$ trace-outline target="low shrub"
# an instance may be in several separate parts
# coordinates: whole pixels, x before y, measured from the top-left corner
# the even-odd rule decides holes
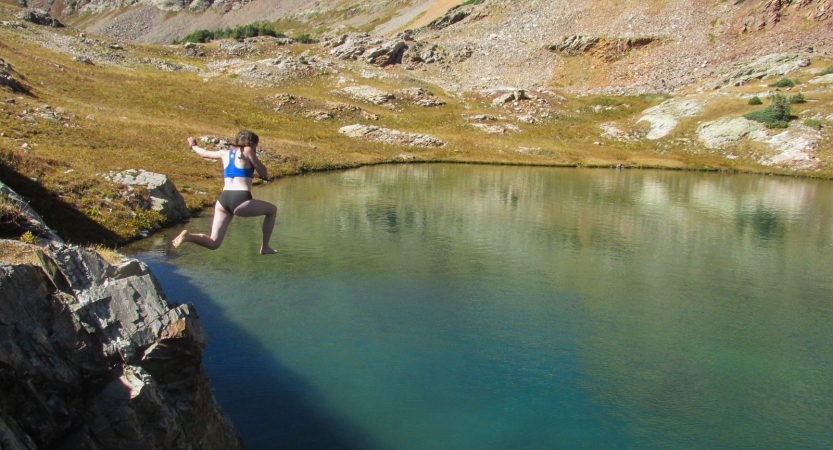
[[[286,37],[286,35],[276,31],[272,25],[263,23],[257,24],[250,24],[233,28],[228,27],[224,29],[209,30],[201,29],[193,32],[183,37],[182,39],[173,41],[174,45],[186,42],[203,43],[207,43],[217,39],[230,38],[240,40],[251,37],[263,36],[280,37]]]
[[[319,42],[319,41],[313,38],[308,34],[302,34],[298,36],[293,38],[294,41],[305,44],[314,44]]]
[[[773,87],[782,87],[780,88],[789,87],[794,87],[795,83],[792,79],[788,78],[783,78],[773,83],[768,86]]]
[[[827,75],[833,73],[833,66],[829,66],[818,73],[818,76],[822,76]]]
[[[806,103],[807,101],[805,97],[802,93],[798,93],[797,95],[791,96],[789,100],[791,104],[799,104]]]
[[[804,125],[813,128],[817,130],[821,130],[822,126],[822,124],[820,120],[816,119],[807,119],[804,121]]]
[[[795,119],[795,116],[792,116],[789,100],[784,96],[780,94],[776,94],[771,97],[771,104],[766,108],[762,110],[752,112],[744,115],[746,119],[757,121],[762,123],[769,128],[787,128],[791,120]]]
[[[755,96],[751,98],[750,98],[748,102],[749,105],[761,105],[764,103],[763,102],[759,96]]]

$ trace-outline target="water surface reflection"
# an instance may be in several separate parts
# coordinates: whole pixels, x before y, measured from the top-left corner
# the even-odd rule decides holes
[[[259,221],[236,219],[222,248],[213,252],[190,246],[171,253],[160,237],[159,252],[143,249],[173,300],[195,302],[213,337],[206,364],[220,400],[242,431],[249,448],[272,448],[272,443],[299,441],[295,448],[327,448],[335,441],[344,448],[424,449],[429,448],[823,448],[833,446],[833,313],[830,307],[833,186],[829,182],[757,176],[694,173],[442,165],[405,165],[376,167],[280,180],[255,194],[278,205],[279,220],[273,241],[282,252],[274,258],[257,256]],[[316,443],[301,437],[316,435],[317,426],[333,438]],[[190,229],[210,227],[210,217],[193,220]]]

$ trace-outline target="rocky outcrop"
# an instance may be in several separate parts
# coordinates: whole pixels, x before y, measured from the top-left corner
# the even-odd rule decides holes
[[[36,250],[41,265],[0,263],[0,436],[3,450],[31,450],[43,448],[110,449],[242,449],[243,445],[232,424],[217,403],[200,360],[208,339],[193,305],[169,304],[154,276],[142,262],[126,259],[113,266],[92,250],[55,243]]]
[[[767,137],[768,135],[763,124],[740,117],[724,117],[715,121],[702,124],[696,131],[699,139],[707,148],[715,148],[720,149],[732,144],[736,143],[745,138],[762,139]]]
[[[742,22],[741,32],[744,33],[762,30],[766,28],[771,28],[780,23],[788,12],[788,8],[800,11],[805,18],[814,21],[819,21],[827,19],[833,16],[833,1],[829,0],[764,0],[758,2],[748,14]]]
[[[760,164],[801,170],[814,170],[821,167],[822,162],[816,154],[822,134],[812,128],[797,124],[792,124],[789,129],[771,137],[763,141],[772,149],[773,153],[765,156],[759,160]]]
[[[2,216],[2,225],[11,226],[30,232],[34,236],[53,241],[63,242],[59,236],[48,227],[39,214],[31,208],[27,202],[14,191],[0,181],[0,202],[8,204],[10,209],[14,210],[16,217],[5,217],[4,211],[0,212],[0,216]]]
[[[694,116],[702,112],[704,105],[702,101],[694,99],[684,100],[674,99],[670,99],[654,107],[645,110],[638,122],[646,121],[650,123],[650,130],[647,135],[647,139],[655,140],[667,136],[679,123],[679,118]]]
[[[343,127],[338,132],[349,137],[370,141],[398,145],[422,147],[441,147],[447,145],[447,143],[432,136],[424,134],[409,133],[380,127],[357,124]]]
[[[20,93],[27,92],[27,89],[15,77],[16,73],[10,64],[7,63],[0,57],[0,87],[4,87],[8,88],[13,92]]]
[[[39,25],[55,27],[62,27],[64,26],[59,20],[52,17],[47,12],[36,10],[24,10],[19,13],[18,18],[20,20],[25,21]]]
[[[414,88],[407,88],[397,91],[397,97],[419,106],[428,107],[434,107],[446,105],[446,102],[438,98],[424,89],[416,87]]]
[[[131,186],[143,186],[149,191],[152,209],[161,213],[171,222],[181,221],[190,217],[190,212],[185,203],[184,199],[175,186],[165,175],[157,173],[141,170],[130,169],[122,172],[111,172],[103,176],[111,182]]]
[[[330,54],[338,59],[347,60],[361,60],[380,67],[400,62],[402,54],[407,47],[404,41],[398,39],[390,40],[381,37],[364,34],[346,34],[337,36],[326,36],[322,41],[321,45],[326,48],[331,48]]]
[[[443,61],[446,55],[434,44],[430,44],[414,40],[411,33],[406,32],[398,35],[391,39],[365,34],[354,33],[338,35],[327,35],[322,38],[321,46],[329,49],[330,55],[342,60],[360,60],[379,67],[402,63],[405,68],[413,69],[417,65],[422,63],[427,64]]]
[[[779,132],[767,129],[763,124],[740,117],[724,117],[715,121],[706,123],[700,126],[696,132],[700,141],[708,148],[723,149],[739,142],[745,138],[765,144],[769,148],[769,152],[757,158],[759,164],[797,170],[816,170],[821,167],[822,161],[816,154],[822,138],[821,133],[814,129],[806,126],[794,123],[787,129]]]
[[[472,14],[473,9],[469,8],[454,8],[444,15],[434,20],[427,25],[426,28],[432,30],[440,30],[446,28],[463,20]]]
[[[810,65],[811,61],[808,56],[797,54],[772,54],[763,57],[744,67],[730,74],[713,85],[715,89],[731,86],[740,86],[756,79],[761,79],[768,76],[780,76]]]
[[[346,96],[354,100],[377,105],[382,105],[396,98],[394,94],[392,93],[368,86],[350,86],[335,92],[337,93]]]
[[[584,54],[589,54],[608,62],[613,62],[622,59],[631,51],[648,45],[660,40],[660,38],[647,36],[639,37],[608,38],[604,37],[575,35],[563,37],[560,42],[547,46],[548,50],[567,56],[578,56]]]
[[[821,84],[819,85],[828,84],[833,84],[833,73],[813,78],[808,81],[809,84]]]

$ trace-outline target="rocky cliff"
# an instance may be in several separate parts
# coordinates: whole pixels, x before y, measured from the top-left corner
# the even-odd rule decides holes
[[[243,444],[229,420],[219,406],[200,360],[208,339],[194,306],[169,303],[155,277],[144,263],[126,258],[112,265],[94,251],[53,241],[40,246],[2,240],[3,248],[17,247],[14,253],[34,255],[38,263],[13,263],[0,261],[0,448],[5,450],[62,449],[243,449]]]

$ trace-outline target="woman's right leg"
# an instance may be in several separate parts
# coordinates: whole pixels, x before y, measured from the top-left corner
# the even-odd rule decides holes
[[[229,225],[234,216],[227,212],[218,201],[215,205],[215,212],[210,236],[198,233],[190,233],[186,230],[182,231],[172,242],[173,248],[177,248],[184,242],[190,242],[212,250],[219,248],[223,240]]]

